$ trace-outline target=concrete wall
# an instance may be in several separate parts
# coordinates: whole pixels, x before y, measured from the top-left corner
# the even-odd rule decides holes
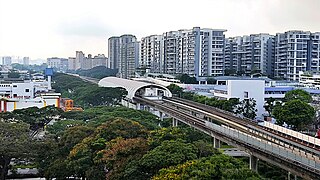
[[[11,101],[5,102],[7,101],[0,101],[0,112],[8,111],[10,112],[16,109],[20,109],[32,107],[36,107],[41,108],[52,105],[58,108],[59,98],[48,98],[44,99],[39,97],[36,98],[32,99],[20,99],[20,100],[16,102]],[[6,102],[6,105],[3,105],[5,104]],[[5,107],[6,106],[6,109]]]

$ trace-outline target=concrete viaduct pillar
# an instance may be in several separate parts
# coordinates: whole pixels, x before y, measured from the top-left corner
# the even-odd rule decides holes
[[[213,135],[212,140],[214,148],[220,148],[221,146],[221,141],[215,137]]]
[[[159,117],[162,122],[163,120],[164,113],[160,111],[159,112],[159,116],[161,117]]]
[[[173,127],[177,127],[178,125],[178,120],[174,118],[172,118],[173,120],[172,121],[172,125]]]
[[[136,104],[136,109],[139,110],[140,110],[141,106],[141,104],[139,103]]]
[[[250,169],[256,172],[258,172],[258,158],[252,155],[250,155],[249,164]]]
[[[288,171],[288,180],[291,180],[291,173],[292,172]],[[297,175],[294,175],[294,180],[297,180]]]

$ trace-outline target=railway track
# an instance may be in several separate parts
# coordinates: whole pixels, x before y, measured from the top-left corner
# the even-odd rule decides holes
[[[290,153],[296,157],[301,157],[305,159],[311,158],[313,162],[320,163],[319,156],[313,156],[307,153],[299,152],[294,149],[289,150],[288,147],[279,145],[278,142],[272,141],[268,138],[255,133],[254,132],[246,131],[242,128],[240,128],[222,125],[214,125],[219,128],[215,130],[210,127],[210,122],[204,119],[190,115],[190,113],[186,111],[181,111],[182,106],[178,109],[169,102],[167,102],[171,100],[165,99],[163,103],[156,102],[143,98],[135,97],[135,100],[146,103],[152,106],[160,111],[164,112],[174,118],[178,119],[183,122],[190,125],[203,132],[212,136],[220,137],[219,139],[232,145],[239,147],[244,147],[253,155],[261,159],[274,164],[287,170],[292,172],[296,172],[298,176],[307,177],[313,179],[317,179],[320,175],[320,171],[312,165],[310,166],[306,164],[299,160],[297,161],[291,158],[287,158],[279,154],[274,154],[273,151],[266,151],[266,148],[261,150],[258,146],[239,139],[237,140],[229,135],[222,133],[221,129],[224,129],[224,131],[232,131],[240,136],[246,136],[258,142],[265,144],[270,144],[267,146],[273,146],[281,152],[285,152]],[[247,127],[252,125],[259,126],[253,122],[249,121],[242,121],[241,126]],[[193,105],[188,108],[195,108],[203,109],[199,105]],[[182,100],[172,100],[176,103]],[[182,104],[187,105],[183,101]],[[230,119],[226,120],[230,122]],[[237,118],[236,121],[240,121]],[[281,167],[285,164],[285,167]],[[306,175],[305,172],[309,172]],[[206,109],[210,110],[211,108]]]
[[[170,103],[174,102],[183,104],[191,107],[219,117],[223,117],[224,118],[219,118],[221,123],[224,123],[229,126],[234,128],[239,129],[238,127],[242,127],[243,131],[250,130],[259,136],[259,133],[267,134],[273,138],[277,141],[279,145],[283,146],[286,141],[291,142],[292,148],[296,148],[306,150],[309,154],[320,156],[320,144],[316,144],[308,142],[299,138],[290,136],[283,133],[277,132],[275,130],[259,125],[255,122],[247,118],[243,119],[238,117],[234,114],[223,110],[191,101],[183,99],[177,98],[164,98],[164,102]]]

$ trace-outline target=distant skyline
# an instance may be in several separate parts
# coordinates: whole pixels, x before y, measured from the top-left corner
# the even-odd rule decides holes
[[[163,32],[181,29],[190,29],[194,27],[222,29],[227,29],[226,37],[259,33],[268,33],[273,34],[290,30],[302,30],[316,32],[320,32],[320,14],[318,10],[320,6],[320,0],[196,0],[163,0],[159,1],[141,0],[121,0],[113,1],[91,0],[58,0],[54,1],[28,0],[0,0],[0,56],[28,56],[32,59],[44,59],[55,56],[62,57],[75,57],[75,51],[80,50],[87,54],[107,54],[107,39],[112,36],[119,36],[123,34],[135,34],[139,40],[142,37],[154,34],[162,34]]]

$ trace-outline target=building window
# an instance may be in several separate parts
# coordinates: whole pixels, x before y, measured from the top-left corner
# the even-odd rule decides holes
[[[248,92],[246,91],[244,91],[244,98],[248,98]]]
[[[13,87],[17,87],[17,85],[13,85]]]
[[[16,98],[17,96],[17,94],[13,94],[13,97]]]
[[[29,89],[25,89],[25,92],[29,92],[30,90]]]

